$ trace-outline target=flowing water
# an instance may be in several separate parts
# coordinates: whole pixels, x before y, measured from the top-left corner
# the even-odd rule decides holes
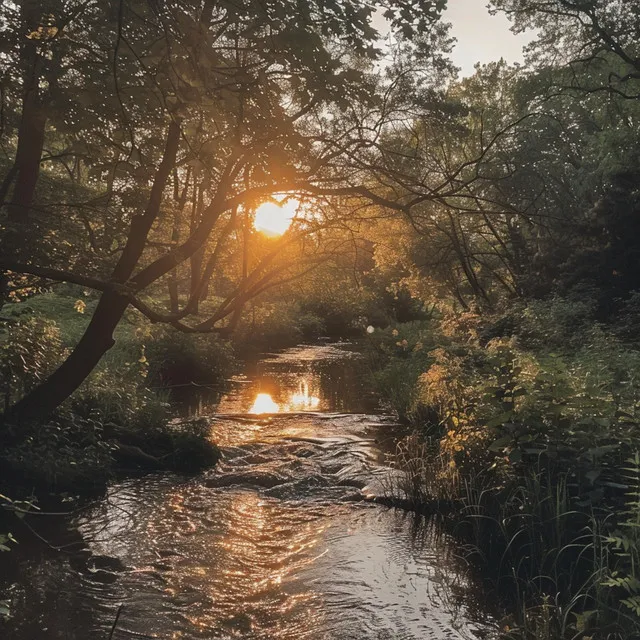
[[[15,554],[13,584],[10,590],[14,619],[0,629],[0,637],[17,640],[137,638],[291,640],[441,640],[491,637],[493,626],[455,553],[455,548],[432,523],[411,514],[367,502],[363,497],[383,493],[391,470],[384,463],[396,429],[389,417],[376,412],[376,400],[364,391],[361,360],[344,345],[302,346],[265,359],[233,381],[231,391],[211,406],[203,393],[184,410],[208,416],[213,436],[223,450],[223,459],[217,468],[192,479],[164,473],[115,483],[105,497],[88,510],[59,523],[58,540],[70,539],[74,544],[57,553]],[[84,549],[77,553],[79,538]]]

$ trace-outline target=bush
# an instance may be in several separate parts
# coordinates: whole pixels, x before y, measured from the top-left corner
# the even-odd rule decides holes
[[[319,337],[324,336],[328,333],[326,323],[321,317],[309,312],[302,312],[297,315],[296,323],[304,340],[311,340]]]
[[[215,464],[219,454],[204,427],[178,426],[169,423],[171,415],[167,391],[149,389],[149,381],[172,383],[193,380],[208,383],[221,381],[229,375],[234,362],[230,345],[217,337],[208,335],[191,336],[152,326],[135,311],[127,313],[116,333],[116,344],[103,358],[98,366],[52,419],[40,424],[25,425],[10,434],[12,445],[0,453],[0,482],[6,486],[34,487],[39,491],[79,491],[91,487],[102,487],[118,466],[113,457],[125,440],[134,441],[141,458],[151,462],[154,469],[192,470]],[[45,294],[35,296],[24,302],[7,306],[9,320],[0,337],[0,389],[7,405],[18,400],[61,363],[67,352],[65,346],[75,344],[87,322],[83,300],[67,295]],[[40,315],[48,310],[66,327],[64,336],[54,321]]]
[[[4,487],[9,486],[36,492],[65,491],[80,493],[104,486],[111,472],[112,461],[110,444],[104,440],[102,424],[96,420],[80,418],[72,414],[65,413],[30,430],[27,436],[14,446],[4,449],[0,455],[0,481]]]
[[[114,433],[118,443],[138,448],[147,455],[157,459],[149,461],[151,469],[168,469],[185,472],[195,472],[216,465],[220,457],[220,450],[212,441],[210,436],[211,428],[210,423],[206,420],[190,420],[192,421],[168,423],[152,428],[133,428],[129,427],[117,429]]]
[[[636,349],[640,344],[640,292],[633,292],[628,299],[621,306],[619,312],[612,325],[612,330],[615,336],[619,338],[622,342],[633,345]]]
[[[288,347],[300,343],[304,338],[304,333],[299,321],[299,310],[297,305],[284,303],[265,303],[253,308],[246,314],[237,329],[234,338],[239,353],[244,354]]]
[[[488,320],[472,314],[443,318],[432,349],[416,355],[407,336],[416,330],[412,325],[391,332],[375,333],[379,390],[418,427],[422,444],[410,439],[401,443],[395,463],[407,472],[407,482],[395,484],[400,496],[418,502],[446,498],[457,500],[459,508],[451,510],[450,529],[465,541],[472,557],[491,576],[497,589],[519,613],[509,625],[519,627],[509,638],[536,638],[585,637],[599,630],[593,637],[634,637],[640,633],[640,573],[633,555],[640,546],[635,535],[638,507],[639,460],[636,453],[640,436],[640,352],[628,348],[602,326],[594,322],[591,303],[559,299],[528,304],[516,314]],[[502,337],[489,337],[491,331],[502,322]]]
[[[557,297],[543,300],[531,300],[514,304],[506,313],[486,318],[477,317],[479,343],[485,344],[494,338],[516,338],[520,346],[525,349],[544,351],[565,350],[579,347],[585,333],[589,332],[595,325],[595,318],[597,310],[597,301],[593,298],[586,296],[579,298],[561,298]],[[459,328],[461,323],[459,318],[453,317],[452,324]]]
[[[0,334],[0,388],[6,408],[32,389],[60,363],[64,355],[60,334],[56,324],[43,318],[26,315],[18,318],[9,324]]]
[[[76,285],[65,285],[56,288],[56,292],[47,292],[34,295],[18,303],[7,304],[2,308],[3,315],[11,319],[40,318],[49,320],[55,323],[59,330],[61,343],[66,347],[72,347],[78,342],[88,323],[92,313],[97,303],[97,296],[93,295],[88,296],[84,290]]]
[[[432,362],[429,352],[433,345],[433,330],[431,324],[423,321],[410,323],[376,330],[368,335],[367,354],[369,364],[373,372],[373,380],[381,395],[398,417],[404,421],[415,422],[423,416],[426,408],[420,400],[417,383],[419,378]]]
[[[187,334],[163,326],[153,333],[147,343],[144,354],[149,363],[148,379],[166,384],[180,384],[188,382],[195,382],[203,384],[212,384],[219,383],[230,376],[235,366],[235,361],[231,344],[212,334]]]

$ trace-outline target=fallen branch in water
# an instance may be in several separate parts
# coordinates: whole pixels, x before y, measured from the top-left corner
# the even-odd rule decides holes
[[[115,630],[116,630],[119,619],[124,606],[124,604],[120,604],[117,611],[115,619],[111,628],[110,635],[109,633],[108,640],[112,640]]]

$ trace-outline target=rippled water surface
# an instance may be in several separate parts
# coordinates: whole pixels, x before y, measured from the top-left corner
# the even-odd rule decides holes
[[[395,429],[389,417],[374,413],[375,401],[363,388],[362,361],[342,345],[299,347],[262,360],[233,382],[232,390],[214,407],[201,397],[190,409],[209,416],[214,439],[221,444],[225,458],[216,469],[189,480],[172,475],[156,475],[113,484],[106,498],[84,513],[59,524],[58,539],[75,543],[61,552],[15,555],[15,582],[10,590],[15,614],[3,637],[19,640],[111,638],[302,640],[453,639],[490,637],[492,626],[478,604],[478,591],[470,586],[452,548],[433,525],[407,513],[368,503],[362,497],[383,492],[389,475],[383,456]]]

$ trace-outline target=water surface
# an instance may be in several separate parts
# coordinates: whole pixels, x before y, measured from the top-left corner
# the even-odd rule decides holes
[[[222,447],[223,459],[218,468],[191,479],[163,473],[114,483],[105,497],[84,513],[67,518],[61,527],[74,545],[58,553],[14,554],[14,582],[10,590],[14,615],[2,637],[25,640],[108,638],[119,614],[112,638],[299,640],[441,640],[491,637],[493,627],[451,544],[434,524],[408,513],[364,502],[363,496],[384,493],[390,472],[384,461],[395,431],[392,419],[375,411],[375,398],[365,390],[363,361],[345,345],[302,346],[265,358],[233,381],[230,392],[212,406],[205,394],[188,404],[188,412],[209,416],[213,437]],[[76,554],[79,539],[86,549]]]

